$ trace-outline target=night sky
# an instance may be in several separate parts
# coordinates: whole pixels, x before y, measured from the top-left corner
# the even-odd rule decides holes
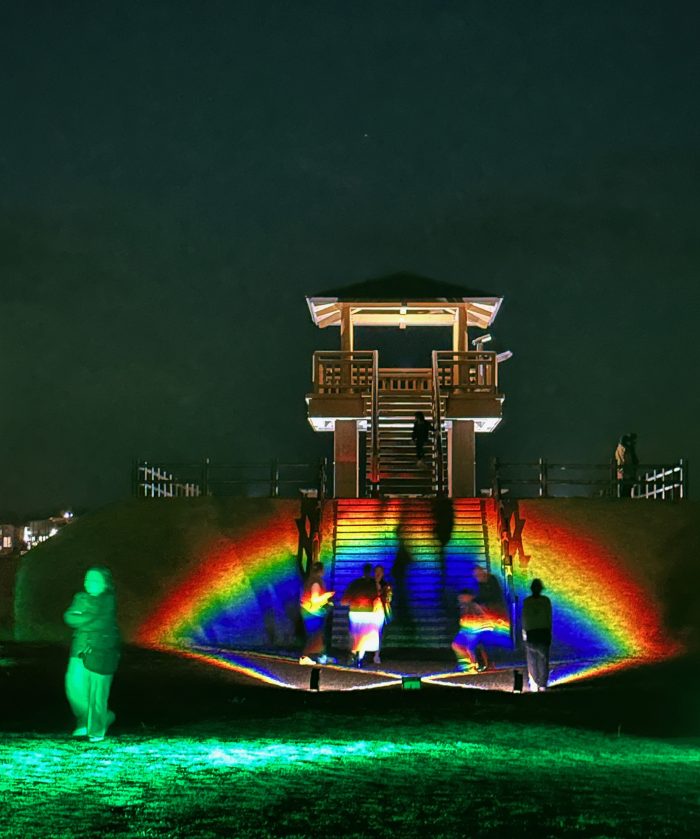
[[[313,434],[304,414],[313,350],[339,346],[338,329],[319,331],[309,317],[304,295],[393,272],[408,271],[505,296],[490,348],[516,353],[502,369],[505,420],[493,435],[479,438],[479,457],[605,462],[622,432],[636,430],[641,461],[669,461],[683,455],[700,464],[697,330],[700,196],[700,7],[697,2],[331,2],[78,2],[5,0],[0,7],[0,315],[0,512],[30,515],[70,506],[88,510],[128,495],[131,458],[240,460],[311,459],[327,452],[328,437]],[[410,354],[412,333],[396,333],[393,353]]]

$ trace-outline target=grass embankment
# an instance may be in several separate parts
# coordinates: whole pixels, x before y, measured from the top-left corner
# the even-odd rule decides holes
[[[293,500],[200,498],[167,500],[142,499],[114,505],[80,519],[49,541],[33,550],[23,558],[17,580],[15,604],[16,639],[32,641],[55,641],[67,638],[61,617],[74,592],[81,588],[84,571],[91,565],[106,565],[112,569],[117,589],[120,623],[126,641],[134,641],[139,628],[159,604],[180,587],[189,583],[201,586],[212,566],[225,562],[240,576],[252,597],[256,596],[255,586],[269,554],[274,553],[282,567],[280,573],[291,581],[297,581],[297,530],[295,519],[299,514],[299,503]],[[283,604],[274,602],[267,608],[266,621],[277,621],[280,634],[294,632]],[[254,552],[249,548],[250,536],[262,533],[263,537]],[[266,643],[265,628],[255,627],[251,630],[261,635],[257,643]],[[267,544],[263,538],[267,527],[272,534]]]

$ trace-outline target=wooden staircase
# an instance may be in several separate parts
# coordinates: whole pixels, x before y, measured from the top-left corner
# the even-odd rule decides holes
[[[423,390],[404,393],[399,393],[392,391],[380,392],[378,396],[378,421],[377,426],[379,458],[379,493],[384,496],[431,496],[437,492],[437,448],[434,434],[426,444],[423,464],[417,464],[415,444],[411,437],[416,412],[421,411],[428,422],[434,423],[432,392]],[[446,456],[447,447],[444,430],[440,429],[442,435],[443,473],[446,474],[447,466]],[[371,473],[371,447],[367,445],[367,474]],[[368,423],[368,441],[371,435],[371,411]]]
[[[479,499],[422,499],[392,498],[388,499],[338,499],[337,504],[335,546],[332,586],[338,593],[337,602],[350,582],[361,575],[363,563],[382,564],[394,590],[394,620],[385,630],[383,647],[448,648],[456,630],[456,592],[474,583],[472,575],[476,564],[489,568],[487,528],[487,502]],[[337,606],[334,613],[333,640],[338,650],[347,649],[347,609]]]

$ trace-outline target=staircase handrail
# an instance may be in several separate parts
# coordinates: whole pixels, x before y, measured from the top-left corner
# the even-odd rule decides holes
[[[372,374],[371,397],[371,449],[370,472],[370,482],[372,485],[372,490],[376,492],[379,481],[379,439],[378,430],[379,408],[379,383],[378,350],[372,351]]]
[[[433,416],[435,427],[435,449],[437,464],[437,491],[438,495],[444,495],[444,463],[442,441],[442,427],[441,406],[440,387],[438,367],[438,351],[432,351],[432,374]]]

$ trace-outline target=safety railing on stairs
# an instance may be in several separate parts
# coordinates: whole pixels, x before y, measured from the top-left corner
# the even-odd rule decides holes
[[[438,351],[433,351],[432,356],[432,384],[433,412],[435,443],[434,450],[434,463],[436,467],[436,491],[439,496],[445,494],[446,489],[444,471],[444,461],[442,439],[442,418]]]
[[[378,494],[379,475],[380,475],[379,464],[379,435],[378,431],[379,417],[379,382],[378,359],[378,351],[373,351],[372,383],[371,392],[371,435],[370,444],[371,448],[369,481],[370,485],[370,495],[374,496]]]

